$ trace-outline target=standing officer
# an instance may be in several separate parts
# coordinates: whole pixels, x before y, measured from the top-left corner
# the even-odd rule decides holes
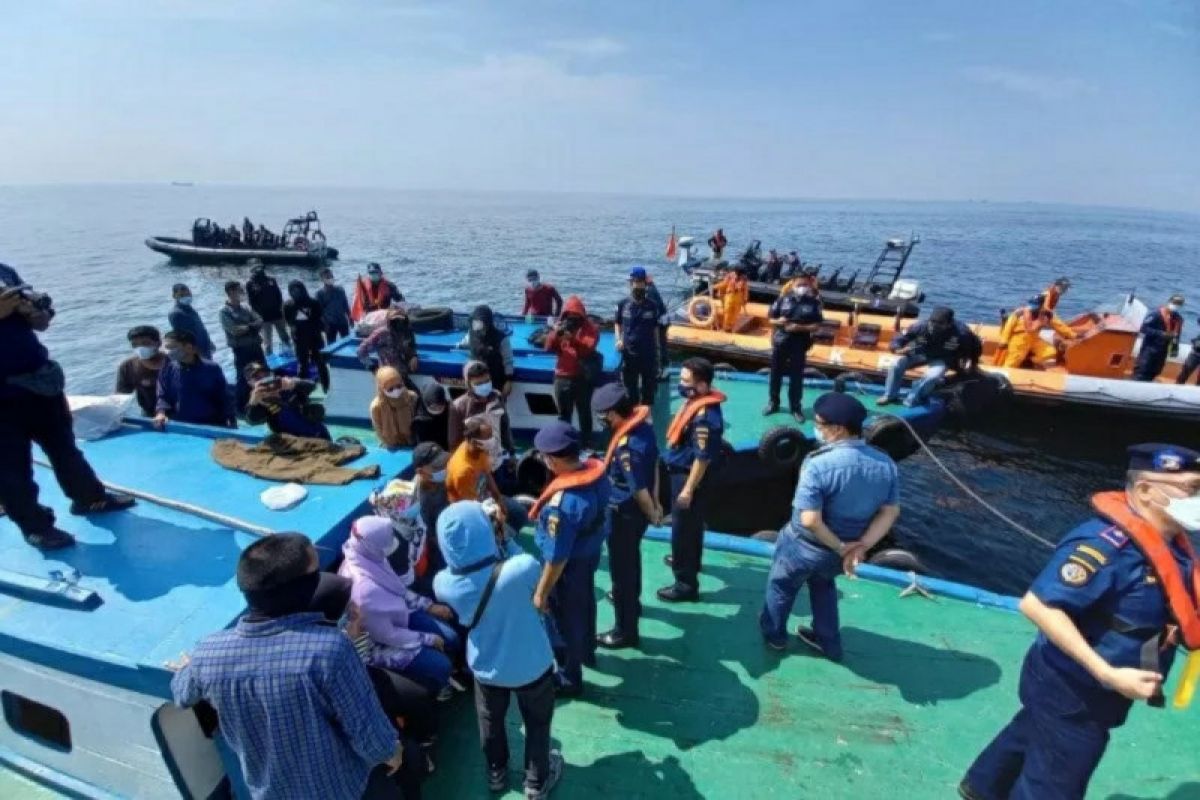
[[[768,320],[773,328],[769,386],[769,402],[763,410],[764,415],[774,414],[779,410],[782,381],[785,373],[789,379],[788,394],[790,412],[799,423],[805,420],[802,408],[803,383],[807,352],[812,347],[812,334],[823,320],[822,305],[812,286],[813,279],[807,275],[792,282],[789,291],[780,295],[772,304],[768,313]]]
[[[598,636],[597,643],[603,647],[613,649],[638,646],[639,640],[640,599],[642,584],[640,544],[648,524],[661,524],[662,510],[657,500],[658,450],[654,429],[649,421],[650,409],[643,405],[636,406],[619,383],[612,383],[600,388],[592,398],[592,409],[601,424],[610,430],[611,436],[605,457],[608,475],[613,488],[610,498],[611,530],[608,547],[615,621],[612,630]]]
[[[555,421],[542,428],[535,437],[534,444],[554,477],[530,510],[530,518],[536,519],[536,541],[543,557],[543,569],[533,596],[534,607],[551,614],[560,641],[554,642],[560,668],[558,678],[559,694],[576,698],[583,690],[582,666],[594,664],[596,643],[596,607],[594,580],[602,548],[609,532],[609,500],[611,489],[604,462],[597,459],[580,460],[580,433],[566,422]]]
[[[1146,315],[1140,329],[1142,340],[1133,375],[1134,380],[1147,382],[1152,381],[1161,373],[1169,356],[1177,352],[1183,325],[1183,319],[1180,312],[1184,304],[1184,297],[1178,294],[1172,295],[1166,305]]]
[[[1200,453],[1171,445],[1147,444],[1131,446],[1125,490],[1099,493],[1091,498],[1097,516],[1062,539],[1051,559],[1020,602],[1020,609],[1040,630],[1024,661],[1018,690],[1022,708],[973,763],[958,789],[966,800],[1009,798],[1048,800],[1085,797],[1089,781],[1108,744],[1111,730],[1123,724],[1134,700],[1163,705],[1162,686],[1180,641],[1190,650],[1200,649],[1200,570],[1183,525],[1180,503],[1194,503],[1200,492]]]
[[[659,327],[662,308],[649,295],[646,269],[639,266],[631,269],[629,276],[630,296],[621,300],[617,305],[614,328],[617,349],[622,353],[622,380],[631,398],[640,399],[641,403],[648,405],[653,403],[657,387],[659,367]]]
[[[707,503],[704,481],[709,471],[719,466],[724,422],[720,404],[726,399],[724,394],[711,387],[715,369],[707,359],[695,357],[685,360],[681,367],[678,391],[684,402],[669,426],[666,438],[668,448],[665,458],[671,477],[673,501],[670,563],[676,582],[658,590],[657,597],[666,602],[694,602],[698,600],[698,576],[701,569],[705,512]]]

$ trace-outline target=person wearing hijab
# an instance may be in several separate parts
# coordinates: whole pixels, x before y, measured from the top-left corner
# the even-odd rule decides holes
[[[421,389],[420,400],[412,426],[412,438],[415,443],[431,442],[444,450],[448,451],[449,400],[445,388],[436,382],[429,382]]]
[[[438,625],[437,619],[450,620],[454,615],[447,606],[436,603],[414,592],[388,561],[401,545],[388,518],[377,516],[360,517],[352,526],[350,535],[343,547],[344,561],[338,573],[352,581],[351,601],[359,609],[363,627],[373,643],[367,657],[367,664],[398,672],[420,683],[434,693],[440,693],[449,686],[452,667],[450,655],[460,643],[450,627]]]
[[[488,368],[494,388],[506,400],[512,389],[512,380],[514,373],[514,365],[513,352],[509,332],[497,327],[492,309],[486,305],[479,305],[472,311],[469,330],[460,343],[460,347],[466,347],[472,359],[484,363]]]
[[[395,367],[385,366],[379,368],[375,374],[377,392],[370,405],[369,414],[375,434],[383,446],[390,449],[408,446],[414,443],[413,432],[413,422],[418,402],[417,394],[405,386],[402,374]]]
[[[320,351],[324,347],[322,317],[322,310],[319,303],[310,296],[303,282],[299,280],[293,280],[288,285],[289,298],[284,304],[283,311],[285,319],[291,331],[298,367],[298,376],[306,380],[310,373],[310,366],[316,364],[319,382],[323,389],[328,392],[330,380],[328,368]]]
[[[370,367],[370,354],[374,353],[380,366],[394,367],[406,376],[418,368],[417,343],[407,314],[402,309],[393,309],[388,313],[387,324],[377,329],[364,339],[356,351],[358,359],[366,366]]]

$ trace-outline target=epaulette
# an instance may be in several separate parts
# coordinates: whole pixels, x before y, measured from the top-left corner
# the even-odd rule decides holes
[[[1129,542],[1129,537],[1116,526],[1109,526],[1096,535],[1109,544],[1118,549],[1125,547]]]
[[[559,490],[553,495],[548,504],[551,507],[558,507],[561,503],[562,499],[564,495],[564,490]]]
[[[618,446],[626,446],[629,440],[629,435],[627,434],[622,436],[618,442]]]

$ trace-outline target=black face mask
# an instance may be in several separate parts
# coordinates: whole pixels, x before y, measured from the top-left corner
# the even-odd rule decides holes
[[[636,300],[643,300],[647,295],[647,288],[632,288],[631,293],[632,297]]]

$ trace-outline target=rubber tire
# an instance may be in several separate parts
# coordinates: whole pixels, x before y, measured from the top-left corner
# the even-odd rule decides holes
[[[916,555],[904,548],[893,546],[879,549],[867,557],[866,563],[904,572],[911,571],[921,575],[928,575],[928,570]],[[905,555],[912,559],[912,564],[895,563],[893,559],[898,558],[902,561]]]
[[[516,478],[518,494],[526,494],[538,497],[549,483],[551,477],[548,470],[538,457],[538,453],[533,450],[529,450],[518,460],[516,470]]]
[[[888,416],[876,418],[864,428],[862,436],[865,441],[886,453],[893,461],[898,462],[914,454],[921,447],[913,434],[903,422],[893,417]]]
[[[720,362],[713,364],[714,372],[737,372],[734,366],[726,362]]]
[[[781,470],[791,469],[800,462],[811,447],[810,442],[800,429],[793,426],[781,425],[767,430],[760,439],[757,451],[759,458],[771,468]]]
[[[859,372],[851,371],[834,376],[834,386],[833,391],[840,393],[845,393],[846,384],[852,381],[858,383],[866,385],[872,385],[873,381]]]
[[[428,307],[410,310],[408,314],[411,328],[414,332],[427,332],[454,329],[453,310],[447,307]]]
[[[803,372],[805,378],[811,378],[821,380],[828,380],[828,376],[817,368],[809,366],[805,368],[804,373]]]

